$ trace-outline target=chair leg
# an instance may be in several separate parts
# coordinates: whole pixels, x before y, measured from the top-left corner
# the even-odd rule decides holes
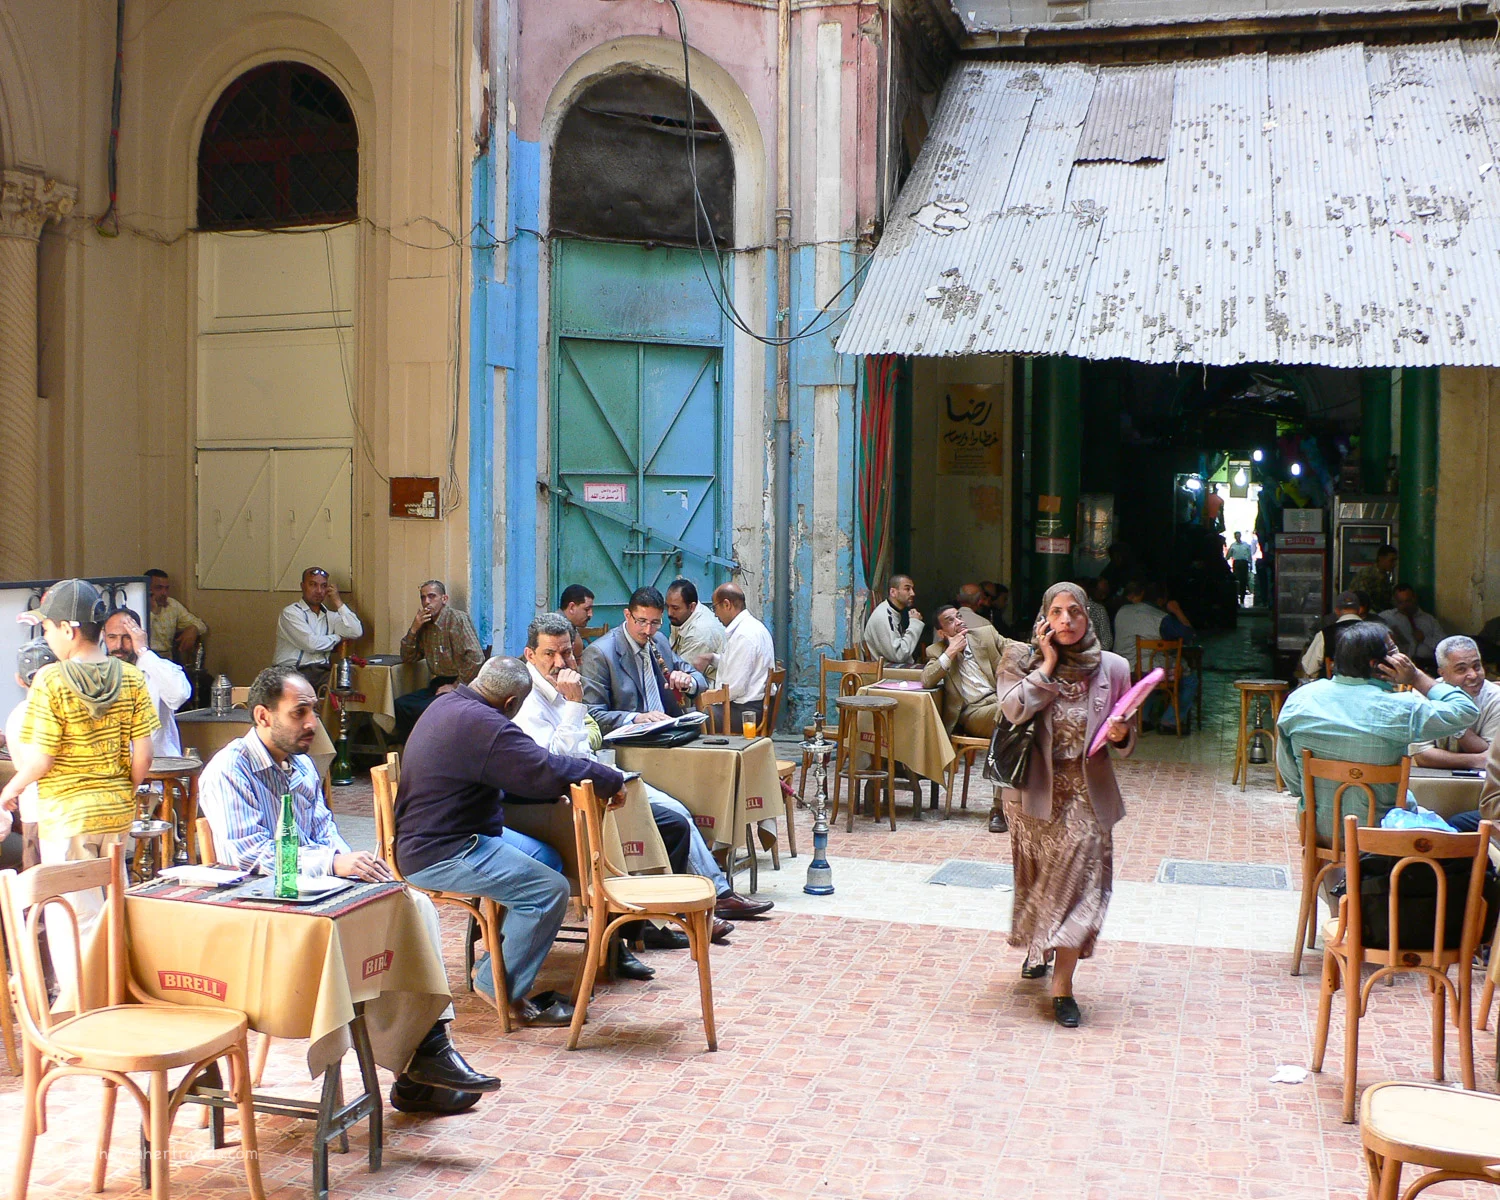
[[[586,1016],[587,1007],[604,948],[604,928],[608,924],[609,916],[607,910],[603,912],[594,912],[590,915],[588,940],[585,951],[586,960],[583,976],[575,1002],[575,1007],[566,1048],[570,1051],[576,1050]]]
[[[884,745],[887,773],[886,792],[887,810],[891,831],[896,831],[895,798],[895,780],[894,729],[892,723],[886,722],[884,730],[886,737]],[[914,802],[914,819],[920,820],[922,799],[919,785],[915,787]]]
[[[1473,1059],[1472,990],[1471,971],[1465,969],[1466,963],[1459,965],[1458,1000],[1458,1011],[1455,1015],[1460,1049],[1461,1079],[1464,1089],[1475,1090],[1475,1076]]]
[[[41,1055],[27,1042],[23,1046],[23,1069],[24,1075],[21,1128],[18,1140],[13,1189],[13,1200],[25,1200],[38,1130],[37,1123],[36,1095],[41,1071]]]
[[[1339,966],[1333,951],[1325,951],[1314,1046],[1311,1068],[1312,1072],[1321,1072],[1323,1068],[1330,1024],[1333,995],[1338,986],[1340,977]]]
[[[272,1039],[270,1035],[262,1033],[257,1036],[256,1046],[253,1059],[251,1063],[251,1075],[250,1080],[252,1087],[260,1087],[267,1062]]]
[[[796,836],[795,805],[792,797],[783,792],[783,796],[787,829],[787,837],[790,857],[795,859],[798,855]]]
[[[1361,988],[1358,964],[1350,960],[1347,965],[1344,982],[1344,990],[1346,994],[1346,1016],[1342,1119],[1344,1123],[1354,1123],[1357,1091],[1358,1029],[1361,1012]]]
[[[1429,978],[1429,982],[1432,987],[1431,1009],[1432,1025],[1432,1071],[1434,1080],[1440,1082],[1444,1079],[1446,1001],[1447,989],[1435,979]]]
[[[512,1030],[509,998],[508,977],[505,970],[502,951],[503,943],[498,907],[492,900],[482,899],[483,929],[486,948],[490,955],[495,994],[495,1003],[503,1035],[508,1035]]]
[[[1379,1200],[1397,1200],[1400,1190],[1400,1181],[1404,1165],[1404,1161],[1394,1155],[1386,1155],[1383,1161],[1380,1175]]]
[[[151,1074],[149,1094],[151,1156],[151,1200],[169,1200],[170,1194],[169,1172],[170,1166],[170,1153],[169,1149],[171,1125],[170,1092],[166,1071],[156,1071]]]
[[[15,1036],[14,1020],[11,1009],[10,994],[1,970],[0,973],[0,1040],[3,1044],[7,1067],[13,1075],[21,1071],[21,1059]]]
[[[710,915],[706,912],[693,913],[689,922],[690,938],[694,944],[694,955],[697,961],[700,989],[700,1001],[707,1044],[710,1051],[717,1051],[717,1042],[712,990],[710,959]]]
[[[118,1091],[118,1087],[113,1081],[105,1080],[103,1086],[102,1110],[100,1121],[98,1141],[94,1163],[91,1188],[94,1193],[103,1192]]]
[[[971,771],[973,764],[973,755],[966,753],[964,761],[964,778],[961,802],[961,809],[967,810],[970,779]]]
[[[754,823],[747,823],[745,830],[745,839],[748,858],[749,890],[752,895],[758,891],[758,857],[755,846]],[[730,857],[732,865],[733,850],[731,848]]]
[[[253,1069],[249,1069],[247,1047],[241,1042],[231,1053],[233,1088],[240,1128],[240,1138],[248,1185],[252,1200],[264,1200],[264,1191],[259,1166],[257,1133],[252,1094]],[[270,1038],[261,1034],[260,1044],[269,1045]]]
[[[1304,946],[1313,907],[1316,902],[1315,886],[1305,877],[1304,880],[1291,964],[1289,973],[1294,976],[1300,975],[1300,969]]]

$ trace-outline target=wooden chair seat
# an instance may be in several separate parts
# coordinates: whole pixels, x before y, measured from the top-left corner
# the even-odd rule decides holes
[[[698,911],[714,908],[717,895],[712,880],[696,875],[673,875],[612,877],[604,881],[604,890],[612,904],[631,907],[644,913]]]
[[[227,1052],[244,1038],[248,1028],[245,1014],[233,1010],[156,1004],[132,1004],[95,1009],[54,1024],[48,1036],[57,1049],[102,1069],[118,1071],[149,1071],[170,1070]]]
[[[1361,1132],[1371,1179],[1370,1195],[1383,1198],[1399,1196],[1402,1165],[1407,1163],[1432,1168],[1444,1179],[1470,1179],[1500,1185],[1500,1150],[1495,1131],[1500,1125],[1500,1096],[1421,1083],[1383,1082],[1366,1089],[1361,1103]],[[1428,1177],[1417,1180],[1405,1194],[1414,1196]]]

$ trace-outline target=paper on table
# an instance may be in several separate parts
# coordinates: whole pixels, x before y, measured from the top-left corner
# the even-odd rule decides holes
[[[660,722],[636,724],[632,723],[623,724],[603,735],[603,742],[608,743],[627,743],[660,729],[676,727],[687,728],[694,728],[704,725],[709,719],[709,713],[693,711]]]
[[[247,873],[239,870],[202,865],[189,865],[165,868],[157,872],[160,876],[173,879],[182,884],[188,885],[220,887],[234,885],[247,879]]]

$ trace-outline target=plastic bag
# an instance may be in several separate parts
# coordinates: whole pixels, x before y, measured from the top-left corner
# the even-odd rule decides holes
[[[1421,829],[1455,833],[1459,832],[1441,816],[1418,805],[1414,805],[1410,808],[1396,807],[1387,812],[1381,822],[1381,828],[1402,830]]]

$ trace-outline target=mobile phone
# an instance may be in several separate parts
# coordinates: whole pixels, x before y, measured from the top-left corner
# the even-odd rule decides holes
[[[707,745],[728,745],[728,739],[724,737],[708,737],[702,739],[702,744]]]
[[[1475,768],[1465,768],[1461,769],[1453,769],[1450,773],[1455,777],[1482,778],[1484,774],[1482,770]]]

